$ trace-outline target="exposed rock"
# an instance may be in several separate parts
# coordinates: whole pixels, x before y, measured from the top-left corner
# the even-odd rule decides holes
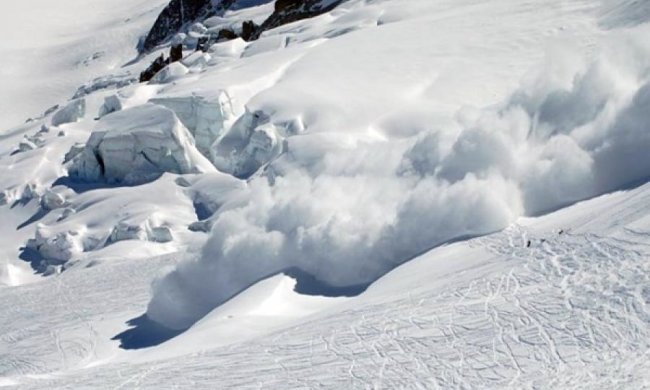
[[[142,46],[143,51],[149,51],[165,41],[171,36],[176,33],[187,24],[197,20],[201,15],[206,15],[211,8],[211,0],[171,0],[158,17],[145,39]]]
[[[330,11],[345,0],[276,0],[274,12],[269,18],[267,18],[252,36],[250,40],[255,40],[265,31],[290,23],[301,20],[317,16]]]
[[[203,52],[207,52],[212,43],[212,38],[208,36],[204,36],[197,39],[196,50],[199,51]]]
[[[183,50],[182,43],[177,43],[179,44],[174,44],[170,49],[170,54],[169,61],[173,63],[182,60],[183,56]]]
[[[166,67],[169,61],[165,59],[164,54],[162,54],[156,58],[148,68],[142,72],[141,72],[139,80],[141,82],[145,82],[149,81],[159,72]]]
[[[103,181],[131,185],[145,183],[158,177],[165,172],[181,174],[210,172],[215,170],[211,163],[199,153],[194,144],[193,137],[172,111],[159,105],[147,104],[112,114],[101,119],[89,139],[82,153],[75,158],[69,172],[70,177],[84,181]]]
[[[77,122],[85,116],[86,106],[85,99],[81,98],[70,101],[65,107],[60,109],[56,112],[52,118],[51,123],[53,126],[57,126],[68,123]]]
[[[242,25],[242,29],[241,38],[245,40],[245,41],[249,41],[253,39],[256,35],[259,28],[258,24],[257,26],[253,21],[245,21]]]
[[[230,29],[221,29],[218,34],[217,37],[217,41],[226,41],[238,38],[237,34],[233,31]]]
[[[147,52],[174,37],[172,43],[175,45],[182,42],[186,48],[206,51],[209,45],[200,45],[200,39],[208,33],[209,28],[218,26],[221,20],[217,15],[221,15],[235,4],[237,0],[223,0],[219,1],[207,0],[172,0],[159,16],[143,42],[141,52]],[[285,24],[316,16],[329,11],[333,9],[345,0],[277,0],[273,14],[259,26],[251,21],[243,22],[241,37],[246,41],[256,40],[263,32]],[[224,32],[222,36],[219,31],[220,39],[225,40],[234,39],[238,36]],[[181,30],[191,24],[186,35],[180,36]],[[194,23],[202,18],[208,27],[203,23]],[[227,28],[220,31],[232,31]]]

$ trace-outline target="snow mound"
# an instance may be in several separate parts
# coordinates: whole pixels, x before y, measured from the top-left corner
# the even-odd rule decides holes
[[[98,181],[103,180],[109,183],[140,184],[156,178],[165,172],[181,174],[207,172],[215,170],[210,162],[196,150],[192,136],[171,110],[157,105],[147,104],[108,115],[101,119],[90,137],[82,153],[75,157],[69,171],[70,177],[84,181]]]
[[[410,140],[383,142],[392,133],[388,122],[380,137],[370,138],[346,148],[335,133],[310,134],[286,139],[288,152],[279,157],[275,154],[279,143],[268,125],[273,122],[259,113],[246,115],[216,146],[218,168],[244,178],[275,155],[264,175],[251,178],[249,197],[219,211],[213,219],[212,235],[198,259],[189,259],[157,283],[146,315],[170,328],[184,329],[255,281],[295,266],[331,286],[342,287],[369,284],[398,265],[446,241],[502,230],[521,215],[537,215],[580,200],[645,181],[650,170],[650,131],[650,46],[645,39],[648,26],[624,33],[616,33],[602,52],[590,62],[571,54],[571,49],[553,54],[535,77],[528,77],[506,102],[488,109],[462,108],[453,123],[419,124],[421,128],[431,128]]]

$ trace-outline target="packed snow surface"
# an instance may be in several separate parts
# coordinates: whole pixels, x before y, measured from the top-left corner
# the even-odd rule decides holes
[[[46,18],[37,28],[8,22],[24,43],[8,42],[2,81],[21,90],[14,96],[1,92],[2,106],[23,117],[4,116],[0,138],[0,385],[24,388],[158,388],[163,387],[376,388],[642,388],[650,386],[650,187],[646,184],[650,173],[650,12],[639,1],[446,0],[347,0],[327,14],[272,29],[252,43],[237,39],[212,45],[205,54],[191,51],[187,40],[210,30],[265,18],[274,10],[271,1],[242,1],[233,10],[191,26],[171,40],[185,44],[184,59],[163,69],[149,83],[137,83],[136,76],[168,47],[137,57],[136,47],[165,1],[71,2],[64,5],[32,0],[38,10],[33,19],[56,7],[55,22]],[[73,19],[84,25],[72,31],[56,20]],[[0,9],[24,14],[23,5],[2,5]],[[38,111],[44,114],[16,127],[10,127]],[[32,83],[52,79],[62,86]]]

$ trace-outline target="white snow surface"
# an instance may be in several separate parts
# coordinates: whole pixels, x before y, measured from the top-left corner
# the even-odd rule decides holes
[[[232,41],[216,44],[204,55],[185,52],[186,59],[160,72],[152,82],[137,84],[134,79],[160,52],[136,58],[135,45],[165,1],[67,1],[65,5],[31,0],[0,7],[3,37],[15,32],[21,39],[2,39],[6,54],[0,81],[9,87],[0,93],[0,264],[0,386],[24,388],[382,388],[650,388],[650,173],[650,19],[644,3],[625,0],[489,0],[348,0],[330,13],[265,32],[257,42]],[[273,10],[271,2],[241,1],[235,10],[205,22],[208,27],[239,26],[243,20],[261,20]],[[40,116],[13,128],[33,113],[46,111]]]

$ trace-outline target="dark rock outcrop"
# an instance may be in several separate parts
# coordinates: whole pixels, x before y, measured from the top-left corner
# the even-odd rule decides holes
[[[183,48],[182,44],[176,44],[178,45],[173,45],[170,50],[170,55],[169,62],[175,62],[180,61],[183,57]]]
[[[152,79],[159,71],[163,69],[169,64],[169,60],[164,58],[164,54],[162,54],[156,58],[148,68],[142,72],[141,72],[139,80],[141,82],[146,82]]]
[[[236,33],[230,29],[221,29],[219,32],[217,37],[217,41],[225,41],[235,39],[238,37]]]
[[[139,79],[140,82],[146,82],[151,80],[156,74],[162,70],[167,66],[172,63],[177,62],[183,59],[183,48],[182,44],[172,45],[170,49],[170,54],[169,58],[165,58],[164,54],[162,54],[154,60],[150,66],[141,73]]]
[[[211,8],[212,0],[171,0],[169,4],[164,8],[146,37],[141,48],[146,53],[165,41],[170,37],[181,29],[187,24],[208,13]]]
[[[262,32],[290,23],[301,20],[317,16],[330,11],[346,0],[277,0],[275,4],[274,12],[270,17],[266,19],[251,38],[251,40],[258,39]]]
[[[254,23],[255,22],[249,20],[242,23],[242,29],[241,38],[246,41],[250,41],[257,33],[258,28],[259,30],[259,26]]]
[[[161,13],[142,44],[141,51],[146,52],[165,42],[171,37],[189,24],[206,17],[221,14],[230,8],[237,0],[222,0],[218,2],[211,0],[171,0],[167,7]],[[247,41],[256,40],[265,31],[278,27],[282,25],[309,18],[328,12],[336,7],[345,0],[276,0],[274,11],[260,26],[251,21],[243,22],[241,38]],[[198,50],[206,51],[213,42],[235,39],[238,37],[233,31],[225,29],[220,31],[217,36],[212,36],[200,42]]]

